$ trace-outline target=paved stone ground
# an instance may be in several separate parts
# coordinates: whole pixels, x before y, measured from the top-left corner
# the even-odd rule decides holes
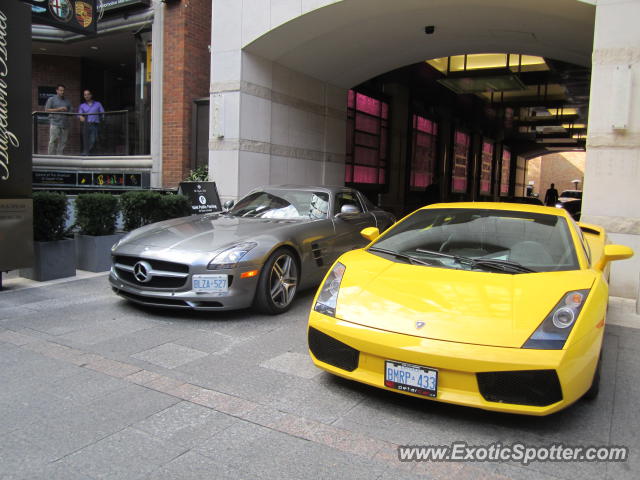
[[[209,314],[150,310],[131,305],[110,293],[105,274],[30,288],[33,284],[5,281],[6,291],[0,293],[0,479],[271,479],[329,478],[404,479],[580,479],[587,478],[636,479],[640,473],[640,328],[631,303],[620,301],[611,307],[610,317],[623,319],[607,327],[601,393],[595,402],[582,401],[558,414],[543,418],[510,416],[413,399],[335,378],[314,368],[307,355],[305,333],[311,291],[302,295],[289,313],[276,317],[261,316],[249,311]],[[402,463],[397,460],[397,445],[448,444],[457,440],[478,444],[523,442],[538,445],[560,442],[573,445],[627,445],[632,457],[625,463],[534,463],[528,466],[503,463]]]

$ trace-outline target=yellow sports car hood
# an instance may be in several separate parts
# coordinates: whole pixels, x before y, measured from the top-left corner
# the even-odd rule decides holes
[[[471,344],[520,348],[567,291],[590,288],[594,280],[594,274],[588,270],[515,274],[457,270],[407,264],[388,260],[362,250],[346,253],[340,260],[346,267],[338,297],[336,318],[370,327],[420,337]]]

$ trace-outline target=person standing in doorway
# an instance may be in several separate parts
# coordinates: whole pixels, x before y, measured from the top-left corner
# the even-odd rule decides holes
[[[71,112],[72,108],[71,104],[64,96],[65,90],[65,86],[60,84],[56,88],[56,95],[50,97],[45,104],[45,112],[49,113],[50,123],[50,134],[48,148],[48,155],[62,155],[68,139],[69,115],[65,114]]]
[[[93,100],[91,90],[85,89],[83,95],[85,102],[81,104],[78,110],[80,114],[79,119],[83,124],[83,155],[89,155],[93,149],[98,140],[100,122],[101,122],[104,116],[104,108],[100,102]]]
[[[552,184],[551,182],[549,190],[548,188],[545,195],[545,205],[547,206],[551,206],[555,207],[559,197],[557,189],[556,190],[553,182]]]

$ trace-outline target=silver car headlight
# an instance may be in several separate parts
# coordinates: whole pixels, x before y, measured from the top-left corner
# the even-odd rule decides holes
[[[320,313],[330,316],[335,317],[338,296],[342,279],[346,268],[342,263],[337,262],[329,273],[318,295],[317,300],[314,306],[314,310]]]
[[[226,269],[234,268],[239,261],[252,249],[256,247],[258,243],[252,242],[244,242],[216,252],[213,259],[209,263],[207,268],[211,270]]]
[[[533,349],[541,349],[558,350],[562,349],[579,315],[590,290],[586,290],[577,290],[569,292],[565,294],[523,346],[522,348]]]

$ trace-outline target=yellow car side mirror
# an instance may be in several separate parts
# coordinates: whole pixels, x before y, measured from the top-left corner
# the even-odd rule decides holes
[[[633,250],[629,247],[621,245],[605,245],[604,249],[604,253],[600,261],[596,267],[597,269],[602,270],[606,267],[607,263],[612,261],[628,259],[634,255]]]
[[[363,237],[369,241],[372,241],[376,239],[380,234],[379,229],[375,227],[368,227],[360,231],[360,233]]]

